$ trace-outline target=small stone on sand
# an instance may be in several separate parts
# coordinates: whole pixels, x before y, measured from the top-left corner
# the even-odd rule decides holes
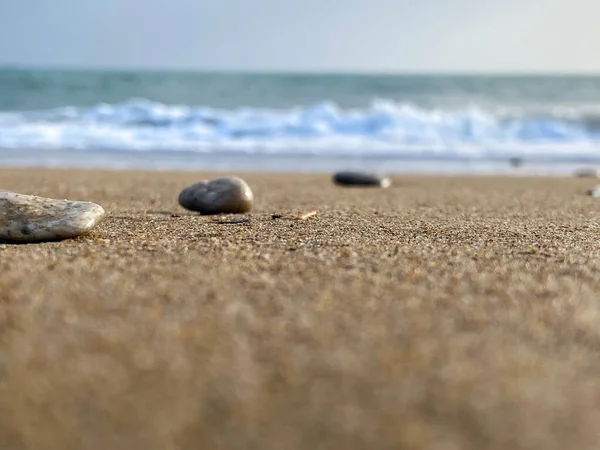
[[[587,178],[598,178],[599,173],[598,169],[590,168],[582,168],[575,171],[574,174],[576,177]]]
[[[101,206],[90,202],[60,200],[10,192],[0,192],[0,240],[19,242],[34,242],[65,239],[80,236],[88,233],[99,223],[104,216],[105,212]]]
[[[334,184],[350,186],[363,186],[387,188],[391,185],[391,179],[373,173],[361,172],[352,172],[347,171],[343,172],[338,172],[333,175]]]
[[[232,218],[228,218],[220,220],[215,220],[214,223],[223,224],[236,224],[247,223],[251,220],[250,219],[246,217],[230,217]]]
[[[306,220],[317,215],[317,211],[312,211],[308,212],[299,216],[298,215],[298,220]]]
[[[523,158],[519,157],[513,157],[509,158],[509,163],[512,167],[517,168],[521,167],[524,163],[524,162]]]
[[[201,213],[206,215],[213,214],[219,214],[242,213],[250,211],[252,207],[254,198],[252,191],[247,183],[241,179],[236,177],[225,177],[211,180],[210,181],[204,180],[191,185],[183,189],[180,194],[178,199],[179,203],[183,208]]]
[[[599,185],[595,187],[594,188],[587,191],[587,194],[595,198],[600,197],[600,185]]]

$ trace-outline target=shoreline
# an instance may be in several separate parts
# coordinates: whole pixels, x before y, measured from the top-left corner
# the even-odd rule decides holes
[[[0,166],[0,182],[2,174],[13,173],[21,173],[26,176],[33,174],[92,174],[109,177],[112,175],[121,176],[131,175],[136,176],[163,176],[194,180],[230,176],[249,177],[255,180],[262,178],[283,178],[290,177],[294,178],[327,180],[334,186],[332,179],[336,171],[323,169],[307,171],[281,170],[272,171],[230,168],[215,169],[199,168],[183,168],[179,169],[165,168],[146,168],[142,167],[133,169],[126,167],[74,167],[37,165],[33,166]],[[600,177],[586,176],[577,176],[573,173],[538,174],[516,171],[510,173],[440,172],[371,171],[359,168],[347,170],[353,171],[374,173],[387,176],[395,181],[393,188],[403,180],[433,180],[437,179],[448,180],[515,180],[543,181],[558,180],[578,180],[586,186],[594,186],[600,183]],[[354,190],[387,190],[382,188],[374,189],[349,186],[345,188],[339,187],[337,189]],[[586,166],[577,166],[581,169]]]
[[[595,448],[600,444],[597,429],[600,393],[600,305],[600,201],[584,194],[595,179],[544,177],[394,175],[390,189],[341,188],[332,184],[330,174],[289,174],[228,171],[245,179],[254,191],[255,205],[244,223],[227,224],[183,210],[177,203],[178,191],[201,178],[223,175],[213,171],[128,171],[1,168],[0,188],[55,198],[92,201],[106,208],[106,217],[89,235],[65,241],[0,247],[0,442],[10,449],[125,448],[260,448],[265,450],[331,448],[379,449],[388,448],[532,449]],[[301,221],[296,217],[314,210],[317,215]]]
[[[506,176],[528,177],[533,176],[571,176],[580,169],[591,168],[600,169],[600,160],[588,159],[568,161],[536,159],[524,159],[520,167],[511,166],[509,157],[492,159],[446,158],[411,158],[386,156],[326,155],[301,154],[297,155],[280,155],[233,153],[171,152],[129,151],[23,150],[14,150],[0,149],[0,169],[21,168],[25,169],[100,170],[178,172],[193,171],[215,172],[238,171],[253,173],[291,173],[306,174],[331,173],[342,170],[358,170],[402,175],[463,176],[467,175]]]
[[[199,162],[195,164],[182,165],[178,163],[172,166],[152,163],[142,164],[97,163],[73,164],[54,162],[41,163],[37,161],[4,164],[0,162],[0,171],[15,170],[97,171],[114,172],[138,172],[171,173],[201,172],[210,173],[244,173],[270,175],[274,174],[307,175],[317,175],[332,174],[338,171],[355,171],[377,173],[393,176],[456,177],[475,177],[560,178],[573,178],[579,170],[597,170],[600,174],[600,163],[582,163],[556,164],[541,166],[533,166],[515,169],[503,164],[483,164],[474,169],[475,165],[471,165],[471,169],[465,169],[464,164],[456,162],[442,168],[437,165],[433,165],[423,162],[394,166],[386,165],[384,161],[373,164],[364,164],[357,161],[344,164],[333,162],[322,164],[311,164],[304,166],[296,164],[281,164],[278,160],[264,166],[249,166],[242,164]]]

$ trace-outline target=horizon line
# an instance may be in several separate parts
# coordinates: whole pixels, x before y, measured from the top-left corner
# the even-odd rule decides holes
[[[571,76],[593,77],[600,76],[600,71],[525,71],[501,70],[495,71],[461,70],[422,70],[354,69],[333,70],[329,69],[287,69],[283,68],[265,69],[260,69],[183,67],[127,66],[44,65],[9,63],[0,63],[0,70],[28,70],[78,72],[96,71],[115,72],[123,72],[190,73],[236,75],[289,75],[314,76],[318,75],[343,76],[469,76],[546,76],[550,77]]]

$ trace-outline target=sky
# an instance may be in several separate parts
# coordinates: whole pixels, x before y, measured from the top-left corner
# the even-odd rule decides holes
[[[0,0],[0,64],[55,67],[158,68],[249,71],[402,72],[475,72],[600,73],[600,0],[55,0]]]

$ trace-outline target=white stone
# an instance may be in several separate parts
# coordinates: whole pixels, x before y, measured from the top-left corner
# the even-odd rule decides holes
[[[104,209],[99,205],[89,202],[62,200],[41,197],[10,192],[0,192],[0,240],[20,242],[30,242],[65,239],[84,235],[91,231],[102,219],[105,213]]]
[[[600,185],[599,185],[595,187],[594,188],[587,191],[588,195],[589,195],[596,198],[600,197]]]

